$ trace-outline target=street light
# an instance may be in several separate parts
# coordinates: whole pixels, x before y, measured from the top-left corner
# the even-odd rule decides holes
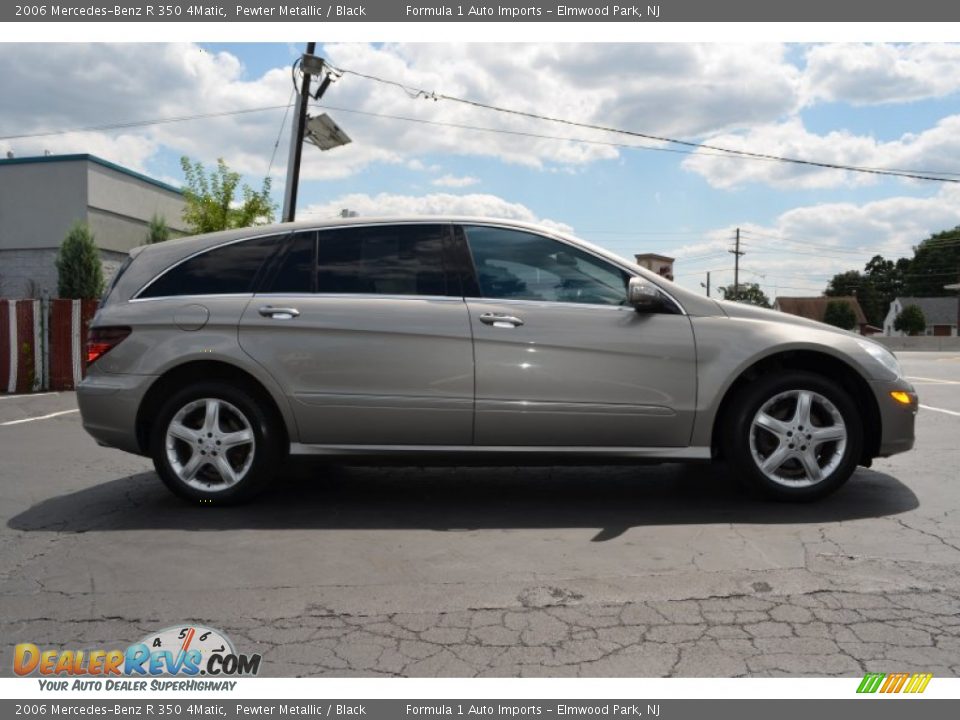
[[[295,218],[303,141],[308,141],[323,150],[328,150],[351,142],[350,138],[325,114],[314,118],[308,118],[307,109],[310,93],[311,78],[324,76],[313,97],[319,101],[330,84],[333,76],[328,70],[324,60],[314,55],[316,44],[312,42],[307,44],[306,52],[298,61],[303,77],[299,91],[294,126],[291,136],[282,218],[282,222],[292,222]]]

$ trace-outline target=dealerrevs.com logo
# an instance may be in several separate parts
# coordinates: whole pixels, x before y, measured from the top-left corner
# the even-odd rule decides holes
[[[149,635],[124,649],[89,649],[77,650],[39,647],[31,643],[16,644],[14,655],[14,673],[19,676],[39,675],[49,677],[55,676],[130,677],[187,676],[253,676],[259,672],[261,655],[237,653],[231,641],[221,631],[196,625],[173,626]]]
[[[909,694],[916,694],[923,693],[933,676],[929,673],[911,673],[901,672],[899,673],[869,673],[865,675],[856,692],[863,694],[871,694],[875,693],[890,694],[904,693]]]

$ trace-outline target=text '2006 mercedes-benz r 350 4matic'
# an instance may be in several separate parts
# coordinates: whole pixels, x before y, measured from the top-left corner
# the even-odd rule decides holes
[[[879,344],[824,324],[760,308],[702,297],[592,245],[545,228],[520,223],[462,218],[393,218],[268,226],[192,237],[134,249],[112,283],[92,323],[88,343],[89,373],[77,389],[84,427],[100,444],[151,457],[163,482],[177,495],[193,501],[229,503],[249,498],[270,483],[287,455],[317,455],[369,462],[538,464],[725,460],[735,474],[776,499],[806,500],[824,496],[844,483],[859,464],[908,450],[913,446],[917,397],[893,355]]]

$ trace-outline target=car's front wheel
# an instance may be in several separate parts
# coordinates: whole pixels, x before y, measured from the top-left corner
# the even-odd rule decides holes
[[[743,479],[769,496],[785,500],[813,500],[833,492],[849,479],[859,463],[863,442],[862,422],[855,403],[849,394],[833,381],[816,374],[800,371],[786,371],[773,375],[766,375],[748,385],[737,397],[727,417],[726,449],[734,469]]]
[[[278,459],[279,445],[269,417],[255,397],[244,389],[218,382],[205,382],[191,385],[174,394],[163,404],[152,427],[150,449],[156,470],[169,489],[182,498],[196,502],[230,504],[246,500],[264,488]]]

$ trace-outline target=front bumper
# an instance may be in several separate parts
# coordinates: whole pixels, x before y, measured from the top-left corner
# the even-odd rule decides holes
[[[155,380],[156,376],[103,373],[92,369],[77,387],[77,400],[84,428],[99,444],[137,454],[144,454],[145,450],[140,447],[136,430],[137,413],[144,395]]]
[[[910,383],[902,379],[891,381],[875,381],[871,383],[880,411],[881,433],[878,456],[885,457],[908,451],[915,445],[915,421],[918,409],[918,401],[915,389]],[[906,392],[910,397],[912,402],[905,404],[897,401],[891,396],[891,392]]]

